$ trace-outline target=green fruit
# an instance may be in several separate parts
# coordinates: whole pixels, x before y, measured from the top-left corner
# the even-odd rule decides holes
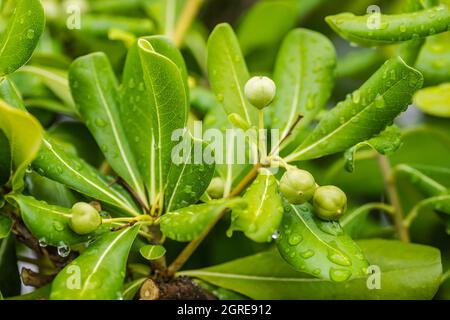
[[[73,206],[71,211],[72,215],[70,222],[70,226],[72,230],[76,233],[81,235],[88,234],[95,231],[102,223],[102,219],[98,211],[94,207],[87,203],[82,202],[78,202]]]
[[[312,198],[315,191],[317,187],[314,177],[307,171],[298,169],[289,169],[283,176],[280,181],[280,190],[286,199],[292,204],[302,204],[308,201]]]
[[[275,97],[276,93],[276,85],[271,79],[267,77],[258,76],[250,79],[246,84],[244,89],[246,97],[252,105],[261,110],[266,107],[272,102]]]
[[[207,192],[211,198],[215,199],[219,199],[223,197],[225,185],[223,179],[219,178],[220,177],[216,177],[212,179],[210,184],[208,188],[207,187]]]
[[[342,190],[335,186],[322,186],[317,188],[314,194],[313,199],[313,203],[315,208],[315,212],[318,217],[324,220],[337,220],[345,213],[347,205],[347,199],[346,195]]]

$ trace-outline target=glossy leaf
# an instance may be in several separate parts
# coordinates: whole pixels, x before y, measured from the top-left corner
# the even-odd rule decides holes
[[[388,127],[382,132],[378,135],[364,142],[361,142],[349,149],[345,152],[344,157],[346,161],[345,167],[347,171],[352,172],[354,171],[355,161],[354,161],[356,152],[360,149],[367,147],[371,148],[375,150],[380,154],[385,155],[389,155],[396,151],[400,147],[402,142],[401,137],[401,131],[397,126],[393,125],[393,126]]]
[[[324,107],[330,96],[334,85],[334,69],[336,65],[336,54],[332,43],[324,36],[319,33],[305,29],[296,29],[286,37],[280,50],[274,73],[274,80],[277,86],[277,95],[270,109],[272,127],[281,129],[280,138],[286,137],[300,114],[304,116],[292,134],[292,139],[295,139],[299,132],[309,127],[311,122]]]
[[[198,270],[182,272],[181,274],[197,277],[215,285],[238,292],[254,299],[431,299],[438,289],[442,272],[440,253],[437,249],[421,245],[382,240],[369,240],[357,242],[372,265],[380,266],[381,272],[381,290],[368,289],[367,282],[373,283],[366,276],[343,283],[317,279],[296,271],[283,260],[275,250],[240,259],[220,265]]]
[[[141,247],[140,250],[139,250],[142,256],[143,257],[148,260],[156,260],[164,256],[166,252],[166,250],[163,246],[159,245],[148,245]]]
[[[95,168],[86,163],[84,160],[72,154],[68,153],[48,138],[46,138],[37,157],[32,164],[33,169],[41,175],[53,180],[61,183],[78,192],[121,209],[125,213],[133,215],[138,215],[138,210],[130,197],[125,190],[117,185],[111,186],[112,179],[104,176]]]
[[[368,80],[357,90],[347,97],[345,101],[341,102],[325,116],[314,130],[297,149],[294,153],[287,157],[288,161],[312,159],[342,151],[362,141],[368,140],[385,129],[400,113],[406,109],[415,91],[421,87],[423,82],[423,77],[418,71],[406,65],[401,58],[397,57],[389,60]]]
[[[20,93],[18,89],[14,83],[9,77],[2,77],[4,78],[0,78],[0,98],[10,105],[11,106],[24,111],[26,110]]]
[[[54,205],[50,205],[43,201],[39,201],[32,197],[18,194],[16,195],[9,195],[6,197],[9,202],[16,205],[20,210],[21,217],[27,227],[35,237],[43,243],[57,247],[63,245],[70,246],[86,242],[110,230],[110,226],[106,225],[101,226],[96,232],[85,236],[79,235],[72,231],[70,227],[71,210],[66,208]]]
[[[7,216],[3,215],[0,215],[0,240],[6,238],[10,233],[12,228],[13,222],[11,218]]]
[[[212,33],[208,41],[208,67],[209,81],[218,101],[222,103],[227,114],[236,113],[242,118],[250,124],[257,124],[257,109],[250,105],[245,96],[244,91],[244,86],[250,77],[237,39],[230,25],[226,24],[219,24]]]
[[[10,147],[8,139],[5,134],[1,130],[0,133],[0,185],[4,185],[5,184],[9,181],[11,174],[11,156]]]
[[[42,200],[54,205],[59,205],[68,208],[72,207],[79,199],[74,192],[62,184],[53,180],[51,180],[33,171],[26,175],[26,180],[27,190],[30,195],[37,199]]]
[[[69,72],[69,82],[76,105],[80,114],[102,150],[108,162],[117,174],[121,177],[133,188],[142,199],[146,199],[143,183],[139,172],[137,163],[131,151],[130,142],[126,139],[124,123],[120,119],[120,100],[118,84],[111,66],[105,54],[101,53],[95,53],[77,59],[71,66]]]
[[[39,0],[15,0],[13,7],[12,12],[4,12],[9,18],[6,26],[0,38],[0,77],[12,73],[26,63],[30,58],[38,43],[40,37],[43,32],[45,23],[44,10]]]
[[[0,100],[0,128],[8,139],[11,152],[12,172],[11,183],[13,190],[18,190],[22,189],[24,184],[23,180],[25,172],[28,166],[38,153],[42,141],[43,129],[39,122],[29,113],[12,107],[4,102]]]
[[[203,159],[195,159],[200,155],[205,154],[206,150],[202,153],[197,150],[203,150],[208,148],[207,144],[195,139],[190,139],[186,138],[186,142],[180,142],[180,144],[184,144],[183,153],[180,164],[172,164],[167,180],[165,203],[165,209],[170,212],[189,205],[196,203],[205,192],[208,187],[213,176],[215,168],[214,163],[210,164],[206,163]]]
[[[425,113],[434,116],[446,118],[450,118],[450,83],[445,83],[435,87],[429,87],[418,91],[414,97],[414,101],[415,105]]]
[[[445,5],[436,7],[412,13],[406,13],[394,15],[389,15],[381,14],[378,26],[377,21],[371,22],[372,17],[368,15],[362,16],[356,16],[350,13],[343,13],[336,15],[326,17],[326,21],[334,31],[347,40],[364,46],[377,46],[390,44],[409,40],[422,38],[439,33],[447,31],[450,20],[450,12]]]
[[[427,84],[435,84],[437,85],[444,82],[450,82],[450,32],[446,32],[438,35],[428,37],[420,53],[415,67],[422,72]]]
[[[447,192],[447,188],[436,181],[421,171],[415,168],[405,164],[397,165],[394,170],[397,177],[405,177],[419,192],[423,194],[427,197],[431,197],[446,194]]]
[[[63,269],[54,280],[50,297],[51,300],[90,300],[96,299],[105,300],[114,300],[120,298],[120,292],[122,291],[126,268],[126,264],[129,252],[135,238],[139,230],[138,226],[125,229],[107,234],[88,247],[82,254]]]
[[[122,105],[121,114],[127,128],[126,132],[128,140],[132,142],[131,147],[149,196],[149,200],[152,205],[155,201],[160,200],[160,208],[164,203],[165,197],[162,193],[165,188],[170,168],[172,164],[171,153],[177,142],[172,140],[172,135],[176,129],[183,130],[186,126],[188,105],[187,82],[187,74],[181,54],[168,40],[162,37],[150,37],[141,39],[129,50],[124,72],[122,90]]]
[[[184,242],[193,240],[202,234],[202,233],[211,223],[220,218],[224,210],[237,208],[237,210],[241,210],[247,204],[241,199],[231,199],[229,200],[224,199],[220,200],[214,200],[204,204],[194,205],[180,209],[176,211],[167,213],[161,217],[160,226],[162,233],[169,238],[177,241]]]
[[[313,207],[308,204],[298,206],[289,205],[285,208],[285,212],[277,240],[278,249],[285,260],[297,270],[308,273],[320,278],[340,282],[366,275],[368,264],[364,256],[359,248],[350,237],[345,234],[338,222],[323,221],[315,216]]]
[[[231,237],[233,231],[238,230],[243,231],[247,237],[257,242],[270,242],[274,233],[280,224],[283,217],[283,208],[281,198],[278,192],[278,183],[275,177],[269,172],[265,171],[259,175],[247,190],[242,199],[247,202],[247,208],[243,210],[235,210],[232,214],[232,223],[228,232]]]

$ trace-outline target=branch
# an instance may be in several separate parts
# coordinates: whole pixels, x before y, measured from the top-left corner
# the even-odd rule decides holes
[[[174,44],[178,47],[182,45],[184,38],[191,25],[198,13],[202,5],[204,0],[189,0],[185,6],[181,15],[178,23],[176,26],[175,31],[173,37]]]
[[[399,235],[401,241],[406,242],[410,241],[408,230],[404,224],[403,219],[403,211],[398,193],[393,178],[392,172],[392,168],[389,160],[386,156],[378,155],[378,160],[379,164],[383,177],[384,183],[388,197],[390,202],[394,208],[394,212],[393,217],[396,230]]]
[[[146,280],[140,290],[140,298],[143,300],[217,300],[216,297],[186,277],[179,277],[179,278],[166,282],[150,279]]]

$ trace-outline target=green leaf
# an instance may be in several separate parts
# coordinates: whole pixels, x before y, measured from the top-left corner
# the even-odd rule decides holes
[[[277,95],[270,109],[272,127],[281,129],[280,139],[287,136],[299,115],[304,116],[291,135],[292,139],[296,138],[300,131],[305,130],[324,107],[330,96],[334,85],[334,71],[336,64],[336,54],[332,43],[324,36],[319,33],[305,29],[296,29],[286,37],[280,50],[274,73],[274,80],[277,86]]]
[[[317,279],[296,271],[285,262],[275,250],[240,259],[220,265],[198,270],[182,272],[181,274],[200,278],[215,285],[239,292],[253,299],[383,299],[432,299],[438,288],[442,271],[440,253],[437,249],[421,245],[403,243],[398,241],[376,240],[369,240],[357,242],[372,265],[380,266],[381,272],[381,289],[368,289],[367,284],[371,280],[364,277],[343,283]]]
[[[250,77],[237,39],[231,26],[227,24],[219,24],[210,35],[208,42],[208,68],[209,80],[213,91],[216,95],[217,100],[222,103],[227,114],[236,113],[242,118],[250,124],[257,124],[258,119],[257,114],[257,109],[250,105],[245,96],[244,91],[244,86]]]
[[[161,211],[165,200],[165,195],[161,194],[165,188],[172,161],[171,156],[172,149],[177,145],[176,141],[172,141],[172,135],[177,130],[184,130],[187,120],[188,100],[187,73],[181,54],[168,40],[162,37],[140,38],[137,43],[130,48],[125,66],[122,89],[122,107],[121,112],[124,124],[127,128],[126,133],[134,155],[149,196],[149,202],[153,204],[159,199]]]
[[[8,139],[11,153],[12,171],[11,183],[13,190],[19,190],[23,188],[24,184],[23,178],[27,167],[36,156],[39,150],[42,141],[43,129],[39,122],[29,113],[12,107],[0,100],[0,128]]]
[[[196,156],[205,154],[209,149],[207,144],[193,138],[185,138],[185,142],[180,142],[183,152],[182,158],[180,164],[173,164],[170,169],[166,190],[165,205],[166,211],[172,211],[196,203],[206,191],[213,177],[215,168],[214,163],[208,164],[203,158],[195,160]],[[204,150],[203,153],[197,150]]]
[[[435,36],[428,37],[420,53],[415,67],[422,72],[424,76],[426,84],[437,85],[444,82],[450,82],[450,32],[446,32]]]
[[[220,218],[225,210],[232,209],[242,210],[242,207],[247,204],[241,199],[236,198],[228,200],[224,199],[220,200],[213,200],[204,204],[194,205],[180,209],[176,211],[167,213],[161,217],[160,226],[162,233],[169,238],[181,242],[185,242],[193,240],[202,234],[207,227],[214,221]]]
[[[63,269],[54,280],[50,297],[51,300],[117,300],[122,292],[127,260],[130,249],[139,230],[139,225],[116,232],[108,233],[90,246],[77,258]]]
[[[66,208],[54,205],[50,205],[43,201],[37,200],[33,197],[18,194],[16,195],[9,195],[5,198],[11,203],[17,205],[20,210],[21,217],[27,227],[35,237],[44,243],[50,245],[57,247],[63,245],[71,246],[83,243],[97,237],[101,234],[109,231],[111,225],[103,225],[94,233],[87,235],[79,235],[72,231],[69,225],[71,217],[71,210]]]
[[[362,16],[356,16],[350,13],[343,13],[325,18],[326,21],[334,31],[347,40],[360,45],[367,46],[375,46],[386,45],[416,39],[423,38],[438,33],[447,31],[450,20],[450,12],[446,6],[443,5],[433,8],[415,12],[392,15],[380,14],[379,26],[375,24],[371,27],[371,20],[377,17],[368,15]]]
[[[96,167],[100,167],[104,160],[103,154],[102,153],[96,142],[84,124],[80,122],[68,121],[62,121],[57,123],[47,130],[47,134],[51,137],[52,142],[57,144],[63,148],[67,152],[78,156],[86,161],[90,164]]]
[[[285,208],[285,212],[277,240],[278,249],[285,260],[297,270],[308,273],[322,279],[330,280],[340,282],[359,277],[364,276],[367,271],[368,264],[361,251],[355,243],[349,236],[345,234],[338,222],[330,222],[324,221],[316,217],[310,204],[305,204],[299,206],[289,205]]]
[[[6,238],[0,240],[0,290],[4,297],[8,297],[20,294],[21,284],[17,263],[16,250],[15,237],[11,234]]]
[[[32,163],[32,168],[41,175],[65,185],[74,190],[83,194],[121,209],[124,213],[134,215],[139,215],[139,211],[131,198],[124,189],[117,185],[111,186],[112,178],[108,178],[104,176],[95,168],[90,165],[80,158],[70,153],[68,153],[50,139],[46,137],[37,158]]]
[[[388,127],[382,132],[378,135],[366,141],[357,144],[346,151],[344,155],[345,161],[346,159],[345,167],[347,171],[352,172],[354,171],[355,161],[355,157],[356,153],[359,149],[367,147],[371,148],[375,150],[379,153],[383,155],[389,155],[396,151],[400,147],[402,142],[401,137],[401,132],[399,127],[393,125]]]
[[[4,12],[9,15],[9,19],[6,28],[0,38],[0,77],[11,73],[23,66],[30,58],[38,43],[40,37],[43,32],[45,23],[45,18],[43,8],[39,0],[15,0],[12,8],[12,12]]]
[[[32,171],[26,175],[26,180],[27,190],[30,195],[37,199],[42,200],[54,205],[59,205],[65,207],[71,207],[80,200],[71,190],[62,184],[55,181],[51,180]]]
[[[357,90],[344,101],[340,103],[325,116],[314,130],[304,141],[295,152],[287,157],[286,161],[304,160],[316,158],[342,151],[362,141],[368,140],[385,129],[400,113],[406,109],[415,91],[422,86],[423,78],[419,72],[405,64],[401,58],[397,57],[389,60],[368,80]]]
[[[13,222],[11,218],[7,216],[3,215],[0,215],[0,240],[6,238],[10,234],[13,224]]]
[[[294,27],[302,11],[298,9],[298,1],[262,1],[257,3],[249,9],[242,19],[237,32],[238,40],[245,55],[255,50],[277,45],[287,32]]]
[[[259,175],[247,190],[243,197],[247,204],[247,208],[243,210],[234,210],[232,214],[232,223],[228,232],[230,236],[234,230],[239,230],[244,232],[247,237],[257,242],[270,242],[274,233],[280,224],[283,217],[283,208],[281,198],[278,192],[278,183],[275,177],[269,172],[261,172],[261,170]]]
[[[77,111],[75,109],[74,101],[73,101],[69,86],[67,72],[61,70],[48,67],[34,66],[25,66],[19,70],[20,72],[24,72],[38,77],[65,105],[64,113],[71,115],[77,115]]]
[[[122,122],[120,116],[120,100],[118,84],[111,66],[105,54],[101,53],[95,53],[79,58],[72,63],[69,72],[69,82],[76,105],[81,116],[102,150],[108,162],[117,174],[125,180],[145,202],[146,197],[144,188],[136,161],[131,151],[131,142],[127,140],[125,133],[127,124]]]
[[[24,111],[26,110],[19,90],[18,89],[15,85],[13,81],[11,81],[9,77],[2,77],[4,78],[0,78],[0,98],[10,105],[11,106]]]
[[[124,300],[133,300],[143,284],[149,278],[144,277],[133,281],[127,284],[124,289],[122,293],[122,296]]]
[[[148,245],[141,247],[140,250],[139,250],[142,256],[143,257],[148,260],[156,260],[164,256],[166,252],[166,250],[163,246],[159,245]]]
[[[450,83],[445,83],[435,87],[430,87],[419,90],[414,97],[414,101],[415,105],[425,113],[434,116],[446,118],[450,118]]]

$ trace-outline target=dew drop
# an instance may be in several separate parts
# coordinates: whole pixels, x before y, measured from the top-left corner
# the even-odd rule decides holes
[[[277,231],[276,231],[271,235],[273,236],[271,236],[273,240],[275,240],[279,238],[280,236],[279,232]]]
[[[33,29],[29,29],[26,34],[26,37],[29,39],[34,39],[35,35],[35,31]]]
[[[102,119],[101,118],[97,118],[95,121],[95,124],[99,127],[104,127],[106,126],[106,122]]]
[[[349,266],[351,265],[351,261],[345,256],[344,255],[337,252],[333,251],[330,250],[328,254],[328,259],[332,262],[339,265],[344,266]]]
[[[305,259],[312,258],[310,257],[314,256],[315,252],[313,250],[309,249],[305,251],[300,253],[300,256]]]
[[[341,269],[330,268],[330,279],[336,282],[341,282],[345,281],[349,279],[351,275],[351,272],[347,270]]]
[[[48,246],[48,243],[45,237],[41,238],[38,241],[40,247],[44,248]]]
[[[361,92],[358,90],[356,90],[352,95],[352,99],[353,103],[358,104],[360,102],[361,96]]]
[[[288,238],[288,243],[293,246],[294,246],[300,243],[303,239],[302,235],[294,234],[292,235]]]
[[[58,221],[54,221],[53,223],[53,227],[55,230],[60,232],[64,230],[65,229],[64,225],[60,222]]]
[[[316,276],[320,275],[321,271],[320,269],[314,269],[312,272],[312,274]]]
[[[69,255],[71,251],[70,247],[63,242],[61,241],[57,248],[58,255],[64,258],[68,256]]]

